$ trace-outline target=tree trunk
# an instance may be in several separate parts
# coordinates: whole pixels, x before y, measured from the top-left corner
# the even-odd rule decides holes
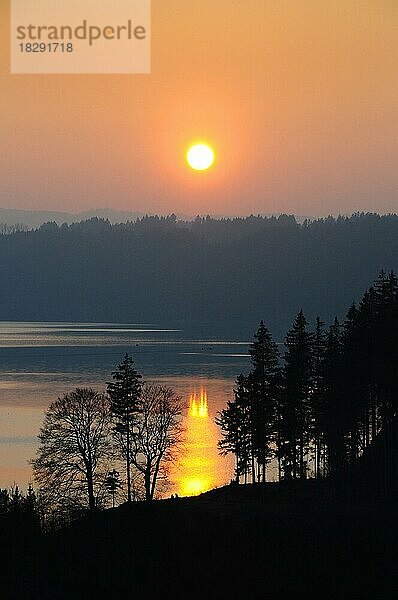
[[[377,434],[376,427],[376,419],[377,421],[376,414],[376,402],[374,396],[372,399],[371,411],[372,429],[372,442],[373,442]]]
[[[365,415],[365,445],[366,447],[369,446],[370,440],[370,423],[369,410],[370,409],[366,408]]]
[[[278,430],[277,434],[278,438],[277,446],[278,458],[278,477],[279,481],[281,481],[282,475],[282,468],[281,457],[282,449],[281,442],[280,421],[279,416],[278,418]],[[278,415],[279,413],[279,403],[278,405]]]
[[[294,437],[293,440],[291,452],[292,454],[293,479],[297,479],[297,446],[296,437]]]
[[[127,428],[126,447],[127,455],[126,459],[127,481],[127,499],[128,503],[132,503],[131,490],[131,462],[130,458],[131,453],[130,448],[130,419],[128,414],[127,419]]]
[[[303,441],[304,440],[300,439],[300,479],[301,479],[305,478],[304,467],[304,446]]]
[[[152,500],[151,495],[151,481],[150,474],[151,470],[150,465],[147,465],[144,476],[144,480],[145,490],[146,501],[149,502]]]
[[[251,453],[252,471],[252,482],[253,484],[256,483],[256,476],[255,461],[253,448]]]
[[[314,478],[317,479],[318,477],[317,471],[318,461],[318,438],[315,439],[314,454]]]
[[[92,470],[91,466],[88,466],[87,471],[87,484],[88,494],[89,504],[89,508],[91,511],[95,509],[95,498],[94,494],[93,477]]]
[[[163,455],[156,461],[154,473],[152,479],[151,486],[150,499],[153,500],[155,493],[156,485],[160,467],[160,463],[163,456]]]
[[[317,464],[316,466],[317,478],[320,478],[321,476],[321,469],[322,449],[322,443],[320,437],[318,437],[317,442]]]
[[[263,447],[262,452],[262,482],[265,483],[266,481],[266,452],[265,447]]]

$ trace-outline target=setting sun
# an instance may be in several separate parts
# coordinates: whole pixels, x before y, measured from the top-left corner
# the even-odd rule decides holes
[[[214,152],[211,147],[206,144],[196,144],[191,146],[187,154],[187,161],[190,167],[195,170],[199,171],[203,171],[209,169],[213,165],[215,157]]]

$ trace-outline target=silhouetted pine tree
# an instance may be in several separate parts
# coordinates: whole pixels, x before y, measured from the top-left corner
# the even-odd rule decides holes
[[[0,514],[4,514],[9,511],[10,502],[10,498],[9,493],[7,489],[0,489]]]
[[[142,386],[141,376],[135,369],[132,357],[126,353],[124,359],[115,372],[112,372],[113,382],[107,383],[107,389],[111,402],[111,411],[115,416],[117,424],[116,429],[117,433],[121,436],[121,440],[125,440],[125,451],[127,482],[127,492],[128,502],[132,501],[131,490],[131,430],[133,415],[139,411],[139,405]]]
[[[250,471],[252,458],[250,412],[249,393],[247,379],[242,373],[236,380],[236,388],[234,391],[234,400],[228,401],[226,409],[219,411],[216,418],[216,423],[221,429],[223,438],[218,443],[221,455],[234,454],[236,459],[235,476],[238,484],[240,479],[243,474],[245,483],[247,482],[247,477]]]
[[[105,486],[112,498],[112,508],[115,508],[115,500],[117,491],[121,488],[120,476],[119,472],[115,469],[109,472],[105,480]]]
[[[326,346],[326,336],[324,328],[324,324],[319,317],[317,317],[314,337],[313,342],[313,363],[312,386],[312,392],[310,398],[310,405],[312,425],[313,448],[314,464],[314,476],[317,478],[324,474],[324,462],[325,458],[324,437],[322,427],[322,422],[324,414],[323,379],[323,374]]]
[[[266,466],[273,455],[272,444],[275,439],[275,433],[274,429],[277,399],[277,387],[276,380],[279,368],[279,354],[277,346],[262,320],[249,349],[252,365],[252,369],[249,380],[253,430],[253,450],[259,466],[258,481],[266,482]]]
[[[362,388],[359,408],[361,413],[359,419],[362,425],[361,438],[361,451],[370,444],[371,438],[370,415],[370,407],[376,400],[376,357],[377,353],[376,346],[376,329],[377,299],[375,289],[372,285],[365,293],[359,306],[358,323],[359,327],[357,345],[357,354],[360,365],[360,370],[361,384]]]
[[[323,371],[323,398],[324,408],[322,424],[325,439],[327,455],[327,468],[329,474],[335,473],[342,468],[345,463],[346,458],[345,435],[345,397],[343,393],[342,380],[342,368],[343,352],[341,328],[336,317],[334,324],[330,326],[327,338]]]
[[[359,312],[354,302],[349,309],[343,325],[342,341],[343,349],[342,371],[341,373],[344,399],[345,421],[347,430],[346,434],[347,458],[349,462],[354,462],[358,456],[360,451],[360,427],[362,416],[362,400],[364,389],[359,351],[360,337]]]
[[[23,502],[23,496],[20,491],[18,485],[15,485],[17,486],[11,488],[10,499],[10,510],[13,512],[18,512],[22,510]]]
[[[392,271],[388,276],[383,271],[374,285],[376,310],[375,345],[376,356],[374,361],[375,377],[377,383],[378,399],[371,404],[371,415],[372,431],[377,432],[378,427],[377,420],[377,409],[382,424],[389,422],[397,408],[397,398],[393,390],[397,390],[397,374],[398,338],[397,332],[398,322],[398,280]]]
[[[301,310],[295,320],[292,328],[287,334],[285,344],[286,348],[285,359],[285,365],[283,371],[283,389],[280,407],[280,446],[278,450],[280,454],[285,478],[305,478],[307,474],[307,457],[309,449],[311,425],[311,406],[310,401],[313,383],[312,379],[313,349],[313,334],[307,330],[307,323],[302,310]]]
[[[249,430],[248,434],[249,454],[250,463],[249,470],[251,474],[253,484],[259,480],[257,457],[258,458],[259,433],[259,429],[258,425],[259,417],[258,401],[256,398],[256,391],[252,373],[251,371],[245,379],[245,384],[247,392],[248,412],[249,417],[248,420]]]

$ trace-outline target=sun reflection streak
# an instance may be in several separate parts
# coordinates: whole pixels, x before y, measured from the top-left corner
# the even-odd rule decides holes
[[[185,423],[186,429],[185,452],[180,461],[176,478],[179,494],[183,496],[196,495],[207,491],[216,486],[217,482],[217,463],[218,459],[217,444],[217,432],[209,411],[207,391],[202,389],[199,394],[192,392],[189,397],[189,408]]]
[[[198,398],[195,392],[190,395],[189,413],[190,418],[191,417],[208,418],[209,414],[208,411],[208,407],[207,392],[202,389]]]

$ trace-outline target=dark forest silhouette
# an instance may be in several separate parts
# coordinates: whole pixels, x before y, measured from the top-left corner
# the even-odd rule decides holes
[[[396,417],[398,389],[397,360],[398,350],[398,280],[394,274],[382,272],[374,284],[364,295],[358,306],[352,304],[343,323],[337,320],[327,329],[318,317],[314,331],[310,330],[301,309],[286,337],[283,364],[279,365],[279,351],[270,334],[262,321],[250,348],[252,369],[248,376],[241,375],[237,378],[234,398],[219,415],[217,421],[224,433],[219,445],[222,453],[233,453],[236,457],[236,478],[257,482],[266,480],[266,465],[274,459],[278,462],[279,479],[305,479],[311,475],[317,478],[340,473],[350,468],[382,431],[388,430]]]
[[[213,336],[215,331],[246,337],[258,324],[258,315],[266,315],[267,325],[279,342],[300,305],[311,323],[319,313],[328,323],[337,315],[341,320],[354,298],[359,297],[377,272],[383,269],[398,271],[398,215],[357,214],[351,217],[329,218],[298,224],[292,216],[273,218],[255,217],[228,219],[199,218],[191,222],[178,221],[175,217],[147,217],[132,223],[113,225],[104,220],[94,219],[72,225],[45,224],[36,231],[20,232],[0,236],[0,268],[2,275],[0,298],[0,313],[4,320],[122,322],[160,322],[174,327],[208,323]]]

